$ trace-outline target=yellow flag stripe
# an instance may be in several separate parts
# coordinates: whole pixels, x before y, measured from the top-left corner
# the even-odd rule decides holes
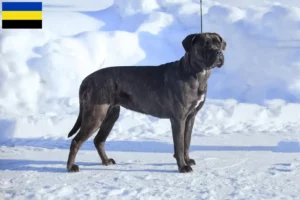
[[[42,12],[40,11],[2,11],[2,20],[42,20]]]

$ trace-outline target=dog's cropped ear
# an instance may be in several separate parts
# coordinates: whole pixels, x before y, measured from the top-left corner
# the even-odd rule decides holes
[[[190,52],[192,46],[195,41],[198,34],[191,34],[187,36],[186,37],[182,42],[182,44],[186,52]]]

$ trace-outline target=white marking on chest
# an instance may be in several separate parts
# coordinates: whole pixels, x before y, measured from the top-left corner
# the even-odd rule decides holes
[[[202,102],[205,100],[205,94],[202,94],[199,100],[198,100],[196,105],[195,108],[197,108],[200,104]]]

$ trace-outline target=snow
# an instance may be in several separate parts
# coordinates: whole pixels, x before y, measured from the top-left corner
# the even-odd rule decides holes
[[[300,195],[299,179],[300,169],[299,153],[300,149],[299,133],[300,127],[300,4],[298,0],[257,0],[241,1],[237,0],[203,1],[204,23],[204,31],[212,31],[220,33],[227,43],[224,67],[214,70],[209,80],[207,100],[203,108],[197,116],[192,136],[191,157],[196,160],[197,165],[193,167],[194,172],[190,174],[179,174],[173,154],[172,134],[169,121],[122,109],[121,114],[109,137],[106,145],[107,153],[116,160],[117,165],[107,167],[100,165],[100,159],[93,145],[93,136],[81,147],[76,160],[82,170],[78,173],[66,173],[66,163],[71,139],[66,138],[78,115],[78,88],[83,78],[90,73],[101,68],[118,65],[157,65],[176,60],[183,56],[184,51],[181,43],[185,36],[200,31],[199,0],[107,0],[103,1],[87,0],[44,0],[43,30],[0,30],[0,199],[182,199],[188,197],[192,199],[297,199]]]
[[[69,141],[45,139],[39,140],[20,140],[15,142],[15,147],[2,146],[0,152],[4,155],[0,162],[1,178],[0,182],[2,190],[0,195],[7,199],[124,199],[181,199],[189,197],[191,199],[295,199],[299,197],[300,189],[297,184],[299,180],[300,161],[298,155],[300,151],[299,143],[295,141],[289,141],[279,142],[281,137],[275,134],[271,137],[254,134],[250,137],[238,134],[233,134],[223,137],[194,137],[191,154],[196,160],[198,165],[194,168],[194,172],[190,174],[179,174],[172,154],[173,148],[171,142],[139,141],[113,141],[107,144],[108,154],[118,162],[117,165],[106,167],[100,165],[97,153],[93,147],[92,140],[85,143],[77,157],[81,169],[80,173],[65,173],[65,164],[68,153]],[[286,152],[286,146],[292,147],[291,152]]]

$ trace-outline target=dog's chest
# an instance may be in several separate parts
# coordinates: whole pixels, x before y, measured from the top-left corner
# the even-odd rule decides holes
[[[197,108],[205,99],[205,94],[203,93],[200,97],[199,101],[198,99],[196,103],[196,104],[194,108]]]
[[[207,71],[204,71],[204,72],[197,74],[197,76],[196,80],[195,80],[192,88],[193,88],[194,97],[196,97],[196,98],[193,102],[193,107],[194,109],[200,106],[201,103],[205,101],[206,94],[207,80],[209,75]]]

